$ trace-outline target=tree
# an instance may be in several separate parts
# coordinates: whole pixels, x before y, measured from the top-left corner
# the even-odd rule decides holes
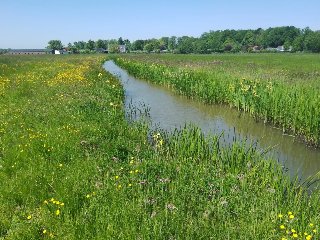
[[[124,45],[124,42],[121,36],[118,40],[118,44],[120,45]]]
[[[89,40],[86,45],[86,47],[87,49],[92,51],[93,50],[95,49],[95,42],[93,40]]]
[[[304,39],[305,38],[301,35],[302,36],[297,36],[299,37],[295,38],[292,44],[293,49],[291,49],[295,52],[299,51],[303,51]]]
[[[144,40],[137,40],[133,42],[132,45],[132,50],[137,51],[143,51],[144,46],[145,42]]]
[[[306,36],[305,41],[306,50],[313,52],[318,53],[320,52],[320,33],[319,31],[317,32],[310,33]]]
[[[153,46],[152,43],[149,43],[145,44],[145,45],[143,49],[145,51],[149,53],[153,50]]]
[[[99,41],[98,39],[95,43],[95,47],[97,48],[101,48],[106,49],[107,48],[106,44],[104,40],[99,39]]]
[[[253,32],[252,31],[248,31],[245,35],[244,38],[243,38],[241,43],[244,51],[248,51],[250,47],[252,49],[253,45],[254,47],[255,41],[255,37]]]
[[[108,52],[111,53],[119,53],[120,52],[118,43],[111,43],[113,42],[109,43],[108,48]]]
[[[79,53],[79,51],[75,46],[75,45],[70,44],[72,43],[68,43],[68,51],[72,52],[73,53]]]
[[[86,46],[86,42],[82,41],[77,41],[79,42],[74,42],[74,44],[73,44],[78,50],[82,50],[85,49]]]
[[[129,52],[131,51],[131,44],[130,40],[126,39],[124,40],[124,44],[126,47],[126,51]]]
[[[48,49],[57,50],[61,50],[63,47],[62,42],[59,40],[50,40],[48,43],[47,49],[48,47]]]
[[[177,48],[177,37],[175,36],[171,36],[168,40],[168,50],[173,51]]]
[[[236,52],[240,51],[240,46],[236,41],[231,38],[230,38],[226,39],[226,40],[223,45],[224,47],[224,51],[229,52]]]
[[[194,51],[194,46],[195,38],[186,36],[185,36],[178,38],[177,47],[179,53],[186,54],[193,53]]]

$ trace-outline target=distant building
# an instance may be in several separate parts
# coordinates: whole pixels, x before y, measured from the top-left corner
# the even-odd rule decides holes
[[[284,46],[279,46],[275,49],[280,52],[284,52],[285,50]]]
[[[290,45],[289,49],[285,49],[285,47],[283,46],[279,46],[276,48],[270,48],[270,47],[265,49],[268,51],[281,52],[291,52],[292,51],[292,47]]]
[[[55,50],[54,49],[53,54],[59,54],[57,55],[64,54],[69,54],[69,52],[65,49],[61,49],[63,50]]]
[[[36,55],[47,54],[51,54],[52,52],[52,50],[50,49],[11,49],[5,54],[10,55]]]
[[[126,53],[126,46],[124,45],[119,45],[119,52],[122,53]]]

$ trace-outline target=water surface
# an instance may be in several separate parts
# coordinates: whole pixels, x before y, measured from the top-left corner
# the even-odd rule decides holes
[[[303,179],[315,174],[320,170],[320,151],[306,146],[305,144],[298,141],[293,137],[287,135],[283,135],[281,130],[272,127],[261,122],[256,122],[249,114],[240,113],[236,110],[224,105],[207,105],[199,101],[193,100],[175,93],[167,88],[134,78],[111,61],[107,61],[104,65],[105,69],[120,79],[125,91],[125,105],[127,109],[131,108],[141,109],[143,106],[148,108],[152,125],[157,126],[168,131],[172,131],[177,128],[181,128],[186,124],[193,124],[201,128],[204,133],[209,134],[223,134],[222,138],[225,143],[230,143],[235,139],[258,142],[258,148],[262,150],[272,147],[269,153],[273,158],[277,160],[286,167],[291,175],[298,174]]]

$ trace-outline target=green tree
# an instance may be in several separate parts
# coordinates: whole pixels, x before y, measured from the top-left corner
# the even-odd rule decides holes
[[[93,40],[89,40],[86,45],[86,48],[91,51],[95,49],[95,42]]]
[[[135,51],[143,51],[145,42],[144,40],[137,40],[133,42],[131,48],[132,46],[132,50]]]
[[[79,53],[79,51],[76,47],[76,46],[70,43],[68,43],[68,51],[69,51],[75,54],[75,53]]]
[[[242,47],[244,51],[247,51],[254,46],[255,42],[255,37],[253,32],[251,31],[247,31],[247,32],[242,40],[241,45],[242,43]]]
[[[175,36],[171,36],[168,40],[168,50],[173,51],[177,48],[177,37]]]
[[[304,43],[304,37],[301,35],[296,38],[294,40],[292,44],[293,49],[291,49],[295,52],[299,51],[303,51]]]
[[[50,40],[48,43],[47,49],[48,47],[48,49],[57,50],[61,50],[63,47],[62,42],[59,40]]]
[[[234,40],[232,38],[228,38],[223,44],[224,51],[229,52],[236,52],[240,51],[240,44],[239,44]]]
[[[126,39],[124,40],[124,44],[126,47],[126,51],[129,52],[131,51],[131,44],[130,40]]]
[[[193,53],[194,51],[194,46],[195,38],[186,36],[184,36],[179,38],[178,37],[177,44],[177,49],[179,53],[186,54]]]
[[[307,51],[310,51],[315,53],[319,53],[320,51],[320,31],[318,31],[316,32],[310,33],[306,36],[305,41],[305,46]]]
[[[109,42],[108,48],[108,52],[111,53],[119,53],[120,52],[118,43],[115,43],[111,42],[110,44]]]
[[[147,43],[146,45],[145,43],[143,50],[149,53],[152,51],[153,51],[154,48],[153,47],[152,43]]]
[[[120,45],[124,45],[124,42],[121,36],[118,40],[118,44]]]
[[[101,48],[106,49],[107,47],[106,42],[104,40],[98,39],[95,43],[95,47],[97,48]]]

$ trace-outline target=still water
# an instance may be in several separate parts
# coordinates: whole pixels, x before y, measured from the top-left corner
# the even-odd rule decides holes
[[[164,130],[170,131],[181,128],[186,124],[192,124],[201,128],[204,133],[218,135],[223,134],[222,139],[225,143],[231,143],[234,139],[245,140],[248,142],[257,142],[258,148],[262,149],[273,148],[269,151],[268,155],[277,160],[288,169],[291,175],[298,174],[302,180],[320,171],[320,150],[313,149],[298,141],[293,137],[287,135],[283,135],[281,130],[272,127],[261,122],[256,122],[252,117],[247,114],[240,113],[236,110],[224,105],[207,105],[201,102],[176,94],[167,88],[134,78],[111,61],[107,61],[103,66],[107,71],[119,78],[125,90],[125,104],[127,109],[137,109],[148,108],[152,127],[156,126]]]

